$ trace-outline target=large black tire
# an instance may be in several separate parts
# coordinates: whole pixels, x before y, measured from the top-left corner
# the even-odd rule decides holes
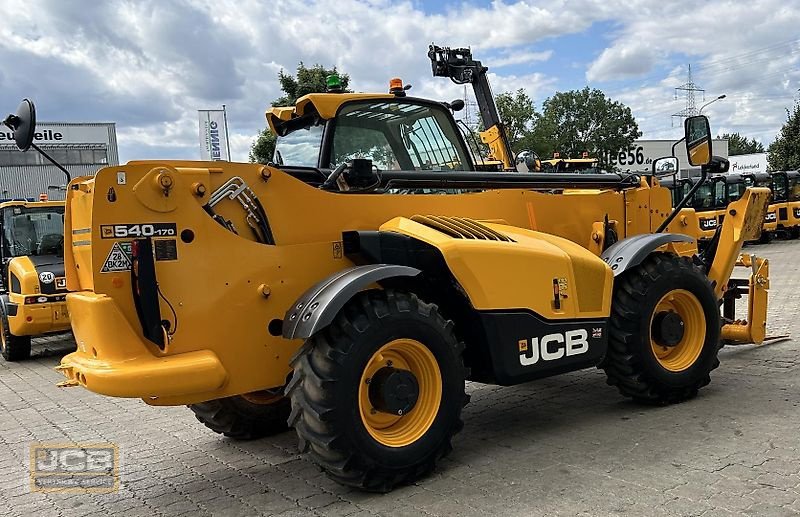
[[[252,440],[276,434],[288,430],[287,420],[290,412],[290,403],[286,397],[279,397],[276,401],[265,403],[258,403],[250,400],[259,400],[253,397],[249,400],[243,396],[234,396],[190,405],[188,406],[194,413],[197,419],[207,427],[215,432],[236,440]]]
[[[0,303],[0,323],[3,327],[0,330],[0,352],[5,360],[10,362],[21,361],[30,358],[31,352],[31,336],[17,336],[11,333],[7,316],[5,304]]]
[[[331,325],[310,338],[293,360],[294,374],[287,389],[293,406],[290,422],[298,432],[300,451],[305,452],[337,482],[369,491],[387,492],[397,485],[411,482],[431,472],[436,461],[452,451],[451,438],[462,429],[461,410],[468,400],[465,390],[465,379],[469,374],[462,361],[463,345],[455,338],[452,321],[443,319],[435,305],[423,302],[414,294],[391,290],[373,290],[358,294],[344,306]],[[363,379],[379,351],[405,340],[425,348],[428,362],[437,365],[440,382],[419,383],[420,398],[416,406],[400,418],[416,418],[427,414],[430,424],[416,430],[422,434],[408,443],[389,445],[374,435],[375,429],[369,428],[360,401],[362,384],[369,384],[369,378]],[[421,410],[423,394],[433,386],[441,386],[437,408]]]
[[[760,237],[758,241],[759,244],[767,244],[771,243],[774,237],[774,236],[773,232],[765,231],[767,230],[762,230],[761,236]]]
[[[705,275],[689,258],[660,253],[656,253],[647,258],[642,264],[622,274],[615,282],[609,330],[609,348],[602,367],[606,371],[608,384],[616,386],[622,394],[641,402],[661,405],[679,402],[695,397],[699,389],[710,383],[710,372],[719,365],[718,352],[721,346],[720,340],[721,322],[718,304],[712,286]],[[695,299],[697,303],[694,318],[681,324],[683,338],[675,346],[686,346],[686,349],[659,347],[654,325],[656,308],[671,293],[680,293],[681,299]],[[685,367],[665,366],[666,358],[660,360],[655,349],[667,353],[678,352],[688,354],[680,357],[685,363]],[[703,319],[705,324],[705,332],[699,323]],[[697,339],[691,340],[692,332],[696,332]]]

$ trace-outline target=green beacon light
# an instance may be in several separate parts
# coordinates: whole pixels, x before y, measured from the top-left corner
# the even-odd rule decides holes
[[[331,74],[326,77],[326,88],[328,92],[341,92],[343,91],[341,79],[338,74]]]

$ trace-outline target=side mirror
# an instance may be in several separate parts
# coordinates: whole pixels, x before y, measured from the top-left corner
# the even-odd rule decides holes
[[[711,161],[712,153],[712,146],[710,126],[707,117],[700,115],[689,117],[685,121],[685,137],[687,154],[690,165],[695,166],[707,165]]]
[[[679,171],[679,162],[677,157],[662,157],[654,160],[652,167],[652,174],[657,177],[673,176]]]
[[[537,172],[541,170],[541,161],[538,155],[534,151],[526,150],[517,154],[515,162],[517,172]]]
[[[456,112],[461,111],[465,106],[465,102],[461,99],[456,99],[448,103],[446,103],[447,106],[451,111]]]
[[[28,150],[31,146],[33,142],[36,123],[36,115],[34,103],[28,99],[24,99],[20,104],[15,114],[9,114],[3,122],[4,125],[13,131],[16,146],[23,152]]]

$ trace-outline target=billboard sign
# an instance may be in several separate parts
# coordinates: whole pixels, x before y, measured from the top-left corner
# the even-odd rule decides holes
[[[767,153],[754,153],[752,154],[747,154],[732,156],[729,158],[730,164],[729,173],[735,173],[739,174],[750,173],[760,173],[767,172],[768,164]]]
[[[672,155],[673,140],[636,140],[630,148],[611,155],[606,161],[621,171],[638,172],[651,172],[653,161],[659,158]],[[699,170],[699,167],[693,167],[689,165],[685,144],[682,142],[675,147],[675,154],[679,160],[679,169],[684,170]],[[724,139],[713,139],[712,148],[713,155],[728,158],[728,141]]]

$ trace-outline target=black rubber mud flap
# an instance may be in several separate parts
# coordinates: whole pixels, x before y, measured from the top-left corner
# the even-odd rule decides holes
[[[162,324],[158,295],[158,288],[155,269],[152,238],[137,239],[132,242],[131,280],[133,300],[142,329],[144,337],[154,343],[161,349],[165,348],[164,330]]]

